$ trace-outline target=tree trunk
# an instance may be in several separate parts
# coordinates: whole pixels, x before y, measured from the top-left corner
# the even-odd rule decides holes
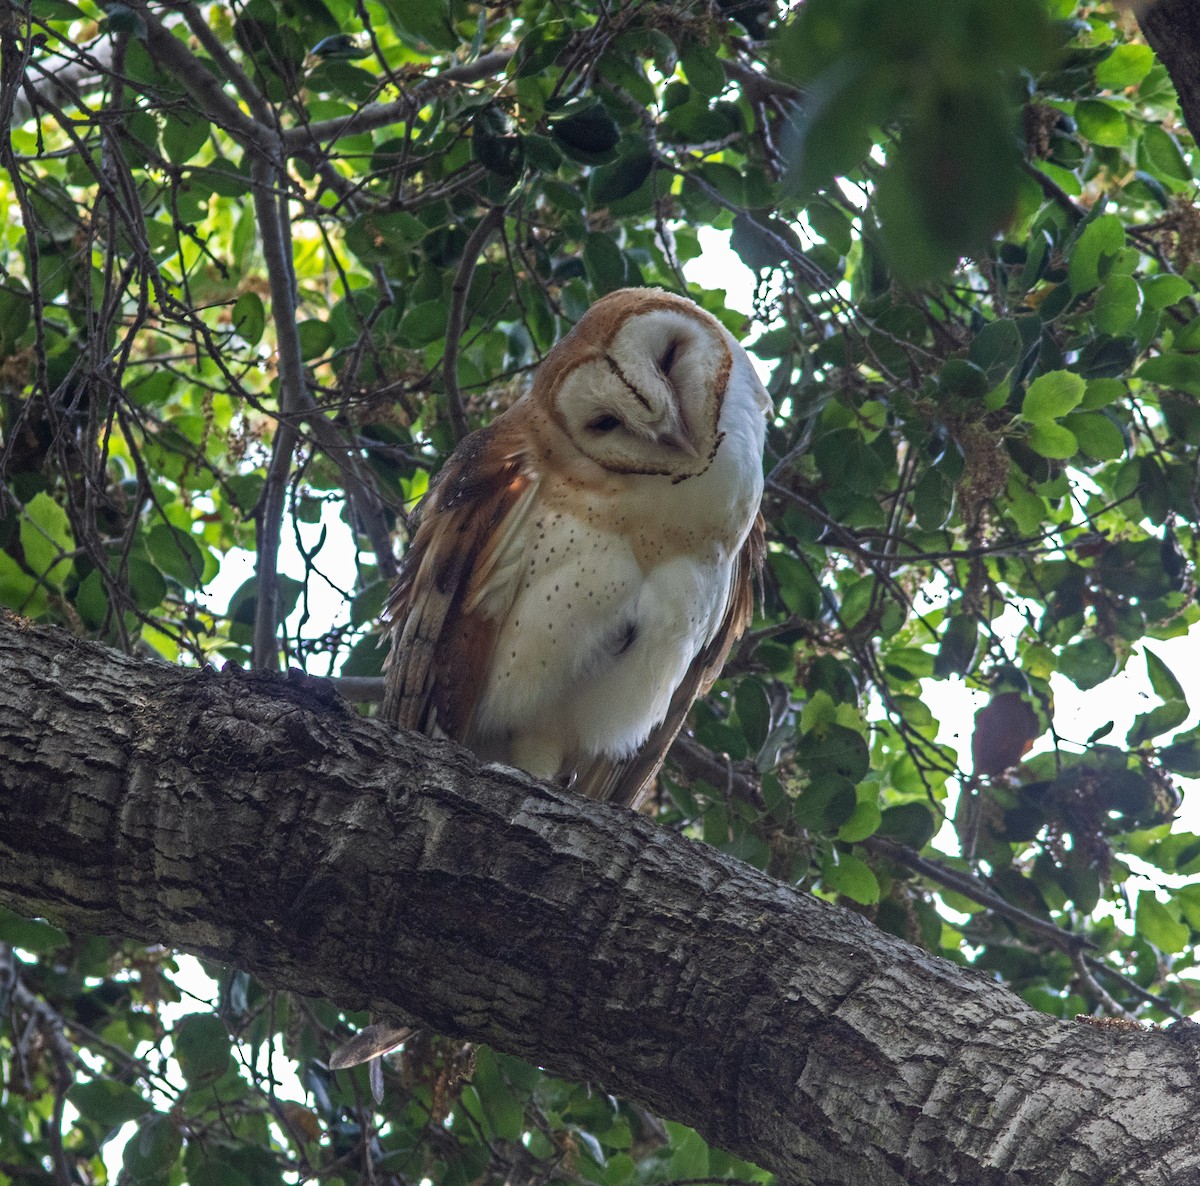
[[[1139,25],[1147,41],[1165,67],[1176,89],[1183,117],[1194,138],[1200,143],[1200,6],[1193,0],[1157,0],[1150,3],[1137,5]]]
[[[620,809],[571,797],[502,767],[482,767],[462,748],[392,731],[351,711],[318,680],[184,670],[137,661],[8,616],[0,621],[0,902],[71,928],[169,944],[249,969],[267,983],[351,1006],[406,1013],[445,1033],[488,1043],[569,1076],[591,1079],[695,1127],[709,1140],[777,1172],[785,1183],[1200,1183],[1194,1116],[1200,1097],[1200,1031],[1188,1024],[1150,1033],[1060,1022],[1038,1013],[991,980],[904,944],[861,919]]]

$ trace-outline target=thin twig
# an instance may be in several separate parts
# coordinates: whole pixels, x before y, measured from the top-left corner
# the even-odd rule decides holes
[[[450,311],[446,334],[443,371],[449,416],[456,441],[462,440],[469,430],[457,374],[459,348],[466,317],[466,304],[470,286],[479,256],[493,233],[503,222],[505,211],[501,205],[488,210],[467,240],[453,284]]]
[[[1134,1014],[1119,1004],[1098,982],[1093,976],[1082,952],[1074,952],[1071,956],[1073,964],[1080,979],[1098,1000],[1109,1014],[1132,1021],[1137,1020]]]
[[[1046,939],[1059,949],[1071,953],[1096,946],[1084,935],[1068,931],[1047,920],[1041,919],[1009,903],[971,874],[952,869],[938,861],[923,857],[902,845],[885,837],[876,835],[866,839],[863,844],[868,851],[902,865],[986,907],[993,912],[1018,924],[1025,929]]]
[[[1145,1002],[1154,1006],[1176,1020],[1183,1020],[1185,1015],[1174,1007],[1166,998],[1152,993],[1124,974],[1112,968],[1096,957],[1085,955],[1086,966],[1093,972],[1103,974],[1120,982],[1124,988],[1134,996]]]

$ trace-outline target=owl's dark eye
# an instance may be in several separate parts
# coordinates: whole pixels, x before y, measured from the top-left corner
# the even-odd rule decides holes
[[[665,352],[658,362],[658,367],[665,375],[669,375],[672,367],[676,359],[678,350],[678,342],[673,340],[669,344]]]
[[[587,423],[586,428],[590,431],[603,434],[611,432],[623,425],[620,418],[612,414],[601,414]]]

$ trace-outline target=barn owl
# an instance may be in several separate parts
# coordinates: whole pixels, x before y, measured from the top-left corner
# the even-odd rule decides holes
[[[595,798],[638,807],[693,701],[708,689],[751,616],[753,589],[764,551],[761,462],[769,400],[744,350],[716,318],[686,299],[655,289],[625,289],[599,299],[542,363],[528,392],[491,424],[463,439],[431,486],[386,611],[392,633],[383,716],[402,727],[459,740],[485,759],[501,761]],[[377,1022],[337,1049],[329,1064],[336,1070],[364,1062],[402,1042],[411,1030]]]
[[[386,610],[393,629],[383,715],[402,727],[455,738],[486,759],[501,761],[596,798],[638,807],[692,703],[716,678],[732,643],[750,621],[754,583],[763,553],[761,461],[769,399],[743,349],[718,320],[689,300],[655,289],[625,289],[602,297],[543,361],[528,392],[489,426],[465,438],[442,469],[421,508],[420,521]]]

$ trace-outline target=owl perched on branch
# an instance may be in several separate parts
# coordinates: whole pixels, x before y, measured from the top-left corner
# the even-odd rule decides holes
[[[731,646],[750,622],[754,584],[764,555],[761,462],[769,399],[742,347],[716,319],[689,300],[654,289],[626,289],[602,297],[543,361],[527,393],[505,413],[458,445],[420,507],[420,521],[386,610],[393,629],[383,716],[406,728],[457,739],[486,759],[502,761],[592,797],[638,807],[691,705],[715,680]]]
[[[741,346],[716,319],[689,300],[653,289],[627,289],[600,299],[543,361],[528,392],[502,416],[462,441],[432,485],[386,611],[393,632],[382,715],[402,727],[459,740],[485,759],[502,761],[595,798],[638,807],[692,704],[715,680],[732,644],[750,622],[754,588],[764,553],[761,458],[770,401]],[[409,1029],[383,1021],[367,1027],[335,1052],[329,1066],[339,1069],[372,1059],[406,1039]]]

